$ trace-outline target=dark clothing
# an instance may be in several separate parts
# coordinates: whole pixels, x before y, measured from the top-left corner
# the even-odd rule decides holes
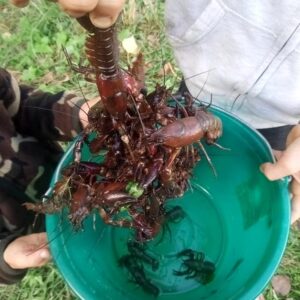
[[[32,201],[38,201],[49,187],[50,179],[63,152],[57,141],[69,141],[82,130],[78,117],[79,109],[84,100],[78,98],[74,95],[62,92],[56,94],[44,93],[37,91],[30,87],[19,85],[9,72],[0,67],[0,282],[8,284],[18,282],[24,275],[27,270],[13,270],[3,261],[3,252],[7,244],[19,236],[32,232],[33,213],[26,211],[22,203]]]
[[[285,125],[287,126],[282,126],[278,127],[261,129],[257,129],[266,139],[269,143],[272,149],[277,150],[284,150],[286,147],[286,142],[287,136],[291,130],[294,126],[295,125]]]

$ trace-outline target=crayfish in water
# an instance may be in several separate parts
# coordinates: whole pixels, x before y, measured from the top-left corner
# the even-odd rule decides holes
[[[222,124],[220,119],[208,111],[206,107],[195,105],[192,96],[188,93],[174,98],[169,90],[159,84],[152,93],[147,93],[144,81],[143,58],[140,53],[132,67],[125,71],[118,66],[118,49],[115,26],[105,29],[96,28],[87,16],[78,18],[79,23],[87,30],[86,52],[90,67],[79,67],[72,64],[73,69],[84,74],[87,80],[96,82],[102,100],[91,108],[88,114],[89,124],[74,145],[74,162],[64,170],[62,177],[55,185],[52,196],[42,204],[27,204],[27,207],[39,213],[54,213],[65,207],[69,209],[69,219],[75,228],[79,228],[82,222],[93,210],[97,210],[105,223],[115,226],[133,228],[138,241],[145,241],[155,238],[167,217],[164,206],[168,199],[182,196],[188,187],[193,168],[200,159],[199,147],[209,159],[201,143],[201,139],[212,145],[222,134]],[[83,145],[87,145],[94,156],[104,152],[101,163],[83,160],[81,156]],[[146,285],[142,269],[128,258],[126,262],[133,271],[134,277],[139,276]],[[124,218],[124,211],[128,214]]]
[[[173,272],[175,276],[185,276],[186,279],[194,279],[198,281],[203,284],[209,283],[213,278],[215,270],[215,265],[211,262],[205,259],[205,254],[202,252],[198,252],[191,249],[185,249],[176,255],[180,258],[185,258],[182,261],[182,270],[174,270]]]
[[[160,291],[158,287],[154,285],[146,275],[143,264],[132,255],[124,255],[119,261],[120,266],[125,267],[131,275],[133,282],[139,284],[145,292],[153,295],[156,297],[159,295]]]

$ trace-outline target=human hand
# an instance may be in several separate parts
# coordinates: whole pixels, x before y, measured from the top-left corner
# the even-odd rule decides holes
[[[79,119],[84,129],[89,123],[88,118],[88,113],[91,107],[95,105],[99,100],[100,102],[100,97],[96,97],[92,99],[87,101],[80,107],[79,114]]]
[[[66,12],[71,16],[77,18],[89,14],[92,23],[97,27],[102,28],[106,28],[114,24],[118,17],[124,5],[125,0],[51,0],[55,2],[58,2],[62,10]],[[10,0],[11,3],[19,7],[25,7],[29,2],[29,0]]]
[[[51,257],[47,244],[47,240],[46,233],[44,232],[42,233],[38,233],[32,234],[25,236],[20,237],[11,242],[6,248],[3,254],[4,261],[13,269],[23,269],[43,266],[49,261]]]
[[[287,138],[286,146],[286,150],[281,152],[277,152],[276,156],[278,160],[274,164],[270,163],[265,163],[261,165],[261,170],[269,180],[276,180],[286,176],[292,176],[292,181],[290,185],[290,190],[292,198],[292,203],[291,222],[292,224],[300,218],[300,125],[296,125],[289,134]]]

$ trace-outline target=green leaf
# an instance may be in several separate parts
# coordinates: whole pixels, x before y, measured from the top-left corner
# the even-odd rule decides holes
[[[58,47],[60,47],[65,44],[68,38],[68,35],[64,32],[58,32],[57,34],[56,32],[55,39],[56,43]]]
[[[132,36],[132,31],[131,33],[130,29],[126,28],[122,30],[118,33],[118,37],[120,41],[124,40],[124,39],[129,37]]]

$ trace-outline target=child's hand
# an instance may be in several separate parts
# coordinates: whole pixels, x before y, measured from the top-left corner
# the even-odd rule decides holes
[[[13,269],[24,269],[28,268],[39,267],[45,265],[51,258],[47,243],[47,238],[45,232],[43,232],[20,237],[11,242],[6,248],[3,254],[4,261]]]
[[[96,103],[100,101],[100,97],[96,97],[84,103],[81,107],[79,111],[79,119],[84,129],[89,123],[88,120],[88,113],[91,107],[95,105]]]
[[[291,223],[293,223],[300,218],[300,125],[296,125],[289,134],[287,138],[287,146],[286,150],[278,154],[278,160],[275,164],[270,163],[266,163],[261,166],[261,170],[269,180],[276,180],[286,176],[292,176],[293,178],[290,187],[290,191],[292,195],[292,208]]]
[[[123,7],[125,0],[63,0],[54,0],[54,2],[58,2],[62,10],[67,12],[70,15],[77,18],[82,16],[86,14],[89,14],[91,20],[94,25],[101,28],[106,28],[114,24]],[[29,0],[10,0],[13,4],[19,7],[25,7],[29,2]]]

